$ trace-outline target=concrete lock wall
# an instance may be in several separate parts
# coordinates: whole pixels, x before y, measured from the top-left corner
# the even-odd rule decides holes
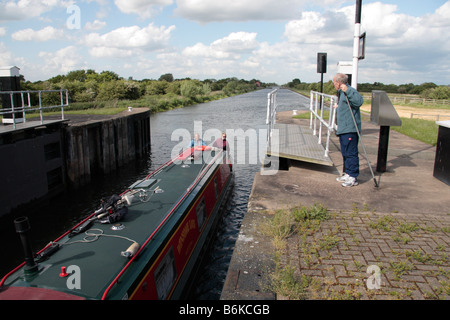
[[[94,120],[90,119],[79,121],[72,119],[68,123],[61,121],[56,121],[49,125],[8,131],[0,136],[0,175],[2,182],[0,186],[0,191],[2,203],[0,207],[0,216],[6,214],[23,205],[27,205],[37,200],[56,195],[63,191],[66,186],[79,187],[89,183],[94,173],[107,174],[114,171],[133,160],[142,157],[150,148],[150,113],[147,108],[130,112],[124,112],[115,116],[107,116]]]
[[[65,183],[61,140],[61,131],[57,131],[23,139],[11,143],[0,145],[0,174],[2,181],[0,185],[0,192],[2,200],[2,204],[0,207],[0,216],[23,204],[39,199],[54,192]]]
[[[82,185],[90,181],[92,173],[97,172],[107,174],[126,164],[131,160],[141,157],[144,153],[150,149],[150,128],[149,113],[146,112],[137,114],[100,121],[77,124],[67,127],[65,131],[66,141],[66,160],[67,176],[70,182],[77,186]]]

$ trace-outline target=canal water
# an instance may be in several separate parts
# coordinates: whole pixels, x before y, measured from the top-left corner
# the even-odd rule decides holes
[[[218,300],[220,296],[242,220],[247,210],[247,203],[251,190],[254,176],[260,169],[265,146],[259,141],[265,141],[266,131],[267,94],[273,89],[264,89],[250,93],[151,115],[151,151],[147,157],[133,162],[109,175],[94,177],[89,185],[77,190],[69,190],[60,196],[26,211],[0,217],[0,278],[23,261],[23,253],[18,235],[14,231],[13,220],[20,215],[28,215],[32,231],[33,250],[37,251],[99,207],[99,199],[120,193],[137,180],[145,178],[148,174],[170,159],[173,150],[185,141],[187,134],[193,137],[194,131],[201,133],[208,143],[207,137],[212,138],[211,133],[224,131],[228,133],[234,161],[235,185],[228,207],[218,227],[210,250],[201,271],[196,287],[196,292],[192,292],[192,299],[205,300]],[[309,99],[286,89],[279,89],[277,96],[278,111],[309,109]],[[254,134],[262,137],[256,141],[251,138]],[[244,150],[238,140],[246,141]],[[242,135],[247,138],[241,140]]]

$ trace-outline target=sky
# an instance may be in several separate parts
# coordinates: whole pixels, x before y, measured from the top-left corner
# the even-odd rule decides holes
[[[176,78],[219,79],[234,77],[247,80],[256,79],[264,82],[284,84],[296,78],[303,82],[319,82],[321,77],[317,72],[317,52],[327,52],[327,72],[324,76],[324,82],[333,79],[339,61],[352,61],[355,24],[355,1],[331,0],[148,0],[0,0],[0,66],[17,66],[27,81],[43,80],[75,70],[92,69],[98,72],[106,70],[112,71],[127,79],[156,79],[169,72]],[[450,1],[438,0],[388,0],[376,1],[362,0],[361,33],[366,32],[365,59],[358,62],[358,83],[381,82],[387,84],[394,84],[434,82],[439,85],[450,85]]]

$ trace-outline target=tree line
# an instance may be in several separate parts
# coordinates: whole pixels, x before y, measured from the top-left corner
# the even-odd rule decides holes
[[[450,99],[450,86],[439,86],[434,83],[430,82],[423,83],[419,85],[416,85],[412,83],[398,85],[392,84],[384,84],[380,82],[375,82],[373,83],[358,83],[358,91],[363,92],[371,92],[374,90],[381,90],[393,94],[409,94],[418,95],[422,98],[429,99]],[[316,91],[320,91],[320,82],[310,83],[303,83],[297,78],[286,84],[287,87],[299,90]],[[323,92],[329,94],[335,94],[336,91],[331,80],[323,84]]]
[[[274,84],[267,84],[255,79],[250,80],[238,79],[234,77],[217,80],[213,79],[199,80],[187,78],[175,79],[171,73],[162,74],[158,80],[152,79],[135,80],[131,77],[125,79],[112,71],[103,71],[98,73],[92,69],[72,71],[64,75],[58,75],[47,80],[32,82],[22,79],[21,86],[22,90],[52,90],[67,89],[69,93],[69,103],[77,109],[97,108],[107,106],[118,106],[122,100],[129,104],[135,101],[135,105],[139,102],[143,106],[154,107],[156,111],[208,101],[222,97],[245,93],[269,86]],[[58,103],[59,95],[47,95],[44,104]]]

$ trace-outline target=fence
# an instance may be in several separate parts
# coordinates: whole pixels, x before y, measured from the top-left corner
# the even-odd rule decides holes
[[[318,138],[318,144],[322,144],[322,128],[324,125],[327,130],[327,134],[325,150],[325,156],[328,157],[330,136],[333,131],[337,129],[336,120],[336,109],[333,105],[337,104],[337,97],[313,91],[311,91],[310,96],[310,109],[311,113],[310,120],[310,128],[313,129],[313,135],[317,134]],[[326,121],[324,118],[324,109],[328,108],[328,118]],[[317,133],[317,121],[319,121],[319,128]]]
[[[410,97],[406,96],[402,97],[394,96],[389,96],[389,100],[390,99],[392,103],[413,104],[434,105],[449,105],[450,107],[450,100],[438,99],[429,99],[414,97]],[[372,97],[368,95],[364,95],[364,100],[367,101],[371,101]]]
[[[58,90],[46,90],[24,91],[0,91],[0,95],[3,102],[8,100],[2,96],[9,95],[10,99],[10,108],[4,108],[0,109],[0,115],[4,117],[3,121],[6,122],[5,115],[11,115],[11,122],[14,126],[14,129],[16,129],[16,119],[21,119],[21,122],[26,122],[26,112],[32,112],[39,111],[41,124],[43,124],[43,111],[47,109],[60,109],[62,120],[64,120],[64,108],[69,105],[68,89],[62,89]],[[54,93],[59,93],[59,100],[60,104],[54,105],[44,105],[43,100],[43,95],[51,94]],[[38,95],[38,106],[32,106],[32,95]],[[19,96],[20,104],[19,106],[15,105],[15,101],[18,101],[17,96]],[[22,117],[17,116],[17,113],[22,114]]]
[[[420,119],[436,121],[445,120],[450,120],[450,115],[434,114],[426,114],[414,113],[410,113],[410,119],[416,118],[420,118]]]

